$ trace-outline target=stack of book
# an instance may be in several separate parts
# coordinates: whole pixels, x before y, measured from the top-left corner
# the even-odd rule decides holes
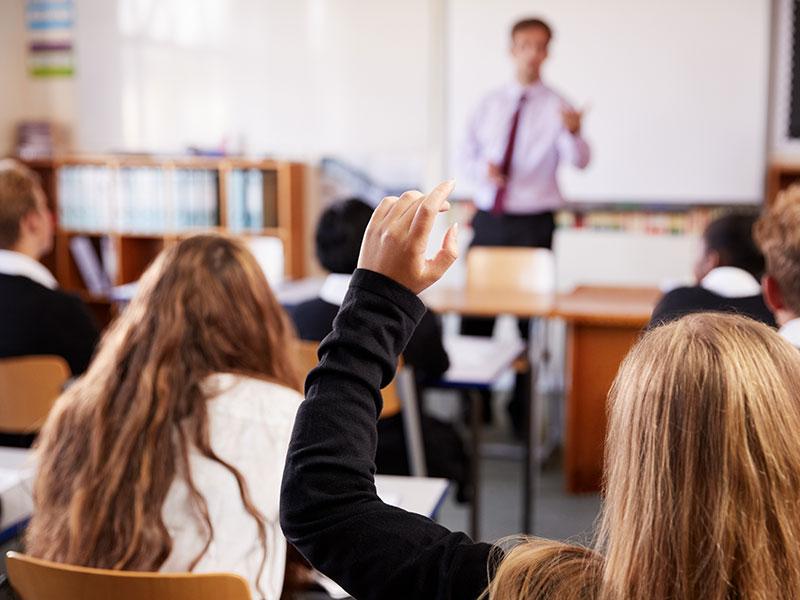
[[[228,200],[228,228],[234,232],[257,232],[276,224],[274,201],[265,192],[264,172],[255,169],[235,170],[230,173],[228,180],[227,196]]]
[[[194,169],[167,170],[153,167],[128,167],[117,170],[104,166],[64,166],[59,171],[59,218],[62,227],[69,230],[128,233],[153,233],[176,232],[214,227],[219,224],[219,209],[217,176],[215,171]]]

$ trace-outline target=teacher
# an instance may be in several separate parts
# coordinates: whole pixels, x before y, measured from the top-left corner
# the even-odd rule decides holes
[[[581,135],[582,112],[576,110],[541,80],[541,68],[548,56],[548,47],[552,37],[551,26],[539,19],[525,19],[516,23],[511,30],[511,53],[516,71],[516,80],[491,92],[482,100],[471,118],[464,153],[464,160],[467,172],[476,183],[475,202],[478,212],[473,220],[474,246],[521,246],[551,248],[554,229],[554,213],[563,203],[556,176],[560,161],[566,161],[581,169],[589,165],[590,148]]]
[[[477,184],[474,199],[478,210],[472,222],[474,234],[471,246],[506,246],[551,248],[555,226],[554,212],[564,204],[557,180],[557,169],[562,160],[584,169],[589,164],[590,148],[581,135],[582,112],[576,110],[555,91],[541,81],[541,72],[553,35],[551,27],[541,19],[529,18],[517,22],[512,28],[510,53],[515,66],[516,80],[488,93],[480,103],[470,120],[463,152],[463,162],[467,175]],[[495,319],[465,318],[462,322],[462,334],[492,336]],[[509,411],[518,434],[521,427],[522,391],[519,381]],[[519,324],[521,336],[528,338],[529,321],[521,320]],[[484,418],[491,421],[490,403],[484,400]]]

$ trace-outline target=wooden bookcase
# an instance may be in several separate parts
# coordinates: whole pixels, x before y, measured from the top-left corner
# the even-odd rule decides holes
[[[775,160],[769,164],[767,171],[766,182],[766,204],[769,206],[774,202],[779,192],[794,184],[800,183],[800,160]]]
[[[306,276],[306,252],[304,218],[305,189],[305,165],[288,161],[254,160],[239,158],[162,158],[115,156],[67,156],[50,159],[22,161],[41,176],[43,185],[56,221],[54,251],[43,259],[44,264],[52,271],[63,288],[76,293],[91,307],[101,324],[106,325],[113,316],[114,308],[109,298],[92,294],[88,291],[70,250],[70,238],[83,235],[99,250],[102,238],[108,238],[114,249],[116,275],[111,284],[120,285],[136,281],[162,249],[188,236],[209,231],[228,232],[245,237],[258,236],[276,237],[282,240],[284,249],[284,273],[287,278],[296,279]],[[148,231],[147,227],[126,228],[115,222],[113,226],[96,228],[78,227],[64,223],[59,210],[63,192],[61,171],[80,167],[98,167],[110,175],[116,187],[122,174],[144,169],[165,177],[181,177],[183,172],[204,172],[212,181],[215,194],[214,219],[210,225],[176,227],[169,229],[160,226]],[[238,172],[255,172],[263,189],[263,225],[235,231],[230,228],[231,202],[229,193],[231,178]],[[100,197],[95,202],[115,201]]]

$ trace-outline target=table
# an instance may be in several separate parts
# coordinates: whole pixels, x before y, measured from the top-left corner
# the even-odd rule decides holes
[[[466,389],[470,391],[471,409],[471,441],[473,496],[470,506],[470,534],[476,540],[480,538],[480,502],[481,480],[480,455],[482,416],[482,400],[478,390],[490,389],[505,372],[513,368],[515,361],[526,351],[526,345],[522,340],[500,341],[485,337],[455,335],[444,337],[443,342],[451,363],[448,370],[439,382],[431,384],[432,387],[444,387]]]
[[[465,316],[496,316],[507,314],[521,318],[560,318],[567,323],[567,416],[565,446],[565,469],[567,489],[572,492],[598,491],[602,480],[602,464],[606,420],[605,415],[606,397],[621,362],[647,324],[660,292],[654,288],[580,286],[568,294],[546,294],[518,291],[494,291],[436,287],[422,293],[422,299],[434,312],[452,312]],[[529,533],[534,496],[532,488],[539,466],[533,455],[535,444],[528,442],[526,449],[523,532]],[[528,423],[529,438],[536,430],[537,398],[533,394]]]
[[[0,544],[16,536],[26,523],[32,509],[32,488],[35,470],[30,458],[32,453],[26,449],[0,447]]]
[[[574,493],[598,491],[601,487],[606,426],[606,406],[607,396],[620,365],[648,322],[660,294],[656,288],[626,288],[582,286],[568,294],[558,295],[552,316],[562,318],[567,324],[567,364],[568,380],[566,422],[565,457],[564,465],[567,490]]]
[[[464,316],[494,317],[506,314],[522,318],[550,317],[553,313],[556,301],[556,295],[524,291],[494,290],[463,288],[450,288],[436,286],[421,293],[421,298],[432,311],[440,313],[452,312]],[[531,402],[527,408],[527,417],[523,474],[523,498],[522,533],[532,533],[535,496],[535,487],[538,476],[538,462],[535,457],[534,432],[538,429],[537,420],[538,410],[535,392],[536,387],[535,368],[531,365],[529,381]],[[476,412],[473,400],[473,427]],[[457,358],[448,352],[451,361]]]

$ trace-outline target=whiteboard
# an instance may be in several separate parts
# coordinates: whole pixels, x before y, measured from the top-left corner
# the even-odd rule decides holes
[[[589,106],[582,130],[593,148],[592,164],[583,172],[564,166],[560,173],[563,193],[568,200],[585,202],[724,203],[762,201],[768,124],[770,0],[449,0],[447,16],[447,154],[450,171],[461,174],[460,191],[469,194],[468,174],[461,171],[456,158],[466,130],[467,118],[485,92],[514,78],[508,51],[508,30],[517,19],[533,15],[545,18],[556,30],[542,79],[578,107]]]

